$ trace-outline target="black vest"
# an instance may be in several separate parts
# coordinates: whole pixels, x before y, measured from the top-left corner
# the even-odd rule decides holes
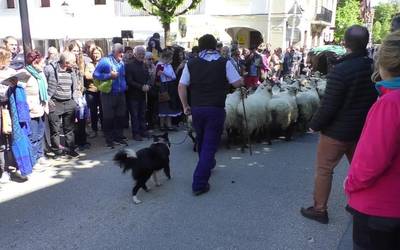
[[[225,107],[225,99],[230,87],[226,75],[226,66],[227,60],[221,57],[217,60],[211,61],[207,61],[203,59],[197,58],[192,59],[188,63],[188,67],[190,75],[191,106],[196,107],[202,106],[221,107]]]

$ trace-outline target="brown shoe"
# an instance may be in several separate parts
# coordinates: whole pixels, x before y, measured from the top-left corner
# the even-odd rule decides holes
[[[326,211],[322,211],[314,210],[316,209],[312,206],[308,208],[301,208],[301,211],[300,211],[303,216],[309,219],[314,220],[323,224],[328,224],[329,222],[328,212]]]

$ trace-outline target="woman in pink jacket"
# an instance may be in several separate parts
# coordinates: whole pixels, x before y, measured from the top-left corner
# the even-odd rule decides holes
[[[387,36],[380,48],[377,63],[382,81],[375,84],[380,96],[370,110],[354,155],[348,175],[345,181],[345,191],[348,197],[348,210],[353,216],[353,235],[354,249],[377,249],[381,250],[392,249],[400,249],[400,32],[396,32]]]

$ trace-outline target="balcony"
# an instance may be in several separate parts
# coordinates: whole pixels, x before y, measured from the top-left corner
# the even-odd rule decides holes
[[[331,23],[332,19],[332,13],[333,15],[332,11],[324,7],[321,7],[321,11],[320,13],[316,15],[315,21],[321,21],[329,23]]]
[[[146,16],[148,15],[145,11],[136,9],[133,9],[130,5],[127,0],[115,0],[114,3],[116,16],[120,16],[124,17],[131,16]],[[189,15],[202,14],[204,13],[204,6],[203,2],[198,5],[198,7],[186,13],[187,14]],[[188,4],[184,4],[176,10],[177,13],[183,11],[183,10],[187,5]],[[151,9],[150,7],[147,9]]]

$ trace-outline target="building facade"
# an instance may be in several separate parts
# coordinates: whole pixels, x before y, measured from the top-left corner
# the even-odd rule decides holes
[[[183,46],[189,48],[197,44],[197,40],[202,34],[209,33],[213,34],[223,42],[227,44],[234,40],[238,41],[241,46],[246,47],[254,46],[262,41],[270,43],[274,47],[280,47],[285,48],[291,45],[311,47],[321,45],[325,41],[331,41],[333,37],[337,0],[203,0],[199,6],[185,15],[175,19],[171,26],[171,33],[174,41]],[[121,36],[121,31],[132,31],[133,38],[129,39],[132,44],[143,43],[155,32],[163,33],[162,27],[156,17],[146,15],[143,11],[133,10],[126,0],[28,0],[28,5],[31,33],[35,46],[39,48],[46,48],[51,45],[62,47],[63,41],[70,39],[95,39],[108,43],[112,38]],[[0,37],[11,35],[21,39],[21,27],[18,6],[18,0],[0,0],[0,21],[3,25],[0,31]]]

